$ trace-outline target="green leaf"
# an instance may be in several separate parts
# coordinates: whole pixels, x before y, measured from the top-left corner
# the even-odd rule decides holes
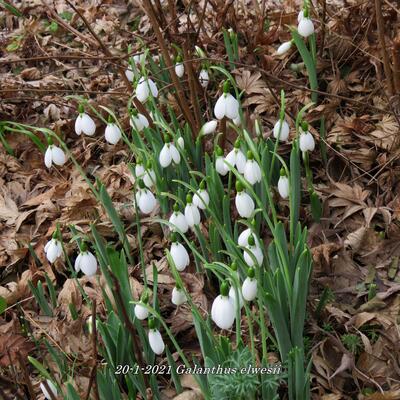
[[[34,358],[30,356],[27,356],[28,360],[39,372],[45,379],[48,379],[52,381],[53,379],[45,367],[38,361]]]
[[[7,303],[6,299],[0,296],[0,314],[4,313],[6,308],[7,308]]]

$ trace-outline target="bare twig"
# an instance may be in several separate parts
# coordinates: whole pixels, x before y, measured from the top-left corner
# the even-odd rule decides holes
[[[96,378],[97,370],[97,336],[96,315],[97,311],[96,310],[96,301],[94,298],[92,301],[92,313],[91,317],[92,331],[91,336],[92,334],[92,359],[93,364],[90,376],[89,382],[85,399],[88,400],[91,392],[91,388],[94,383],[94,395],[96,400],[99,400],[99,395],[97,383],[97,376]]]
[[[57,399],[49,385],[47,381],[48,380],[43,380],[43,382],[42,382],[44,386],[51,398],[51,400],[57,400]]]
[[[392,52],[393,64],[393,76],[395,92],[400,94],[400,40],[399,38],[394,41],[393,54]]]
[[[26,366],[25,361],[21,353],[18,350],[17,355],[24,377],[25,383],[28,389],[30,397],[32,400],[36,400],[36,396],[33,388],[32,383],[30,379],[29,373]]]

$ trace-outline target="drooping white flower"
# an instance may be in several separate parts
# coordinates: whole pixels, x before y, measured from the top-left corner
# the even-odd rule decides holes
[[[185,293],[183,289],[176,287],[174,287],[172,291],[172,293],[171,300],[173,304],[179,306],[185,303],[186,303],[187,299]]]
[[[82,105],[80,105],[79,108],[79,114],[75,122],[75,132],[77,135],[81,135],[82,133],[88,136],[93,136],[95,133],[96,127],[95,123],[91,117],[87,114],[85,113]]]
[[[224,176],[228,173],[229,169],[227,165],[225,163],[223,155],[223,150],[218,146],[216,149],[215,168],[218,173],[222,176]]]
[[[280,56],[284,54],[289,51],[292,45],[292,41],[288,41],[283,43],[277,48],[276,55]]]
[[[74,267],[76,272],[82,271],[85,275],[90,276],[91,276],[95,275],[98,267],[97,261],[95,257],[91,252],[84,249],[78,256],[75,261]]]
[[[263,261],[264,256],[261,247],[258,246],[255,241],[253,236],[251,234],[248,239],[248,243],[243,253],[244,260],[247,264],[247,265],[251,267],[254,266],[261,266]]]
[[[238,240],[238,245],[244,247],[246,247],[248,244],[248,239],[250,235],[252,235],[255,241],[256,245],[260,247],[261,245],[260,240],[253,231],[249,228],[247,228],[239,235]]]
[[[309,18],[304,17],[304,18],[301,19],[298,25],[298,33],[305,38],[306,38],[313,34],[315,29],[312,20]]]
[[[131,82],[133,82],[134,78],[135,78],[135,74],[131,67],[128,67],[125,71],[125,75],[127,79]]]
[[[233,120],[239,116],[239,103],[229,92],[229,81],[225,81],[224,88],[224,92],[217,101],[214,107],[214,113],[216,118],[220,120],[225,117],[229,118]]]
[[[243,152],[241,151],[240,146],[241,145],[240,140],[236,140],[234,148],[229,152],[225,159],[230,164],[234,167],[236,167],[237,171],[242,174],[244,173],[246,164],[246,158]]]
[[[159,156],[159,160],[161,167],[165,168],[168,167],[173,161],[175,164],[179,164],[181,159],[180,154],[176,147],[175,146],[170,140],[170,139],[169,135],[165,135],[165,143],[161,151]]]
[[[155,184],[156,180],[156,175],[154,170],[151,167],[147,169],[143,175],[143,181],[147,188],[151,189]]]
[[[51,380],[47,379],[46,381],[48,386],[51,393],[47,390],[43,382],[41,383],[40,384],[40,388],[43,394],[47,400],[51,400],[53,394],[53,397],[57,397],[58,393],[57,389],[55,385]]]
[[[145,63],[146,55],[143,51],[143,53],[135,54],[133,57],[133,61],[134,59],[135,64],[142,64],[144,61]]]
[[[280,141],[284,141],[284,142],[288,140],[289,136],[290,129],[288,124],[285,120],[281,121],[280,118],[275,124],[274,126],[273,133],[274,138],[277,139],[279,138]]]
[[[152,79],[143,77],[140,79],[136,88],[136,96],[139,101],[143,103],[145,103],[147,100],[150,94],[155,98],[158,96],[158,90],[156,85]]]
[[[149,214],[154,210],[157,205],[157,202],[155,197],[151,191],[145,186],[144,182],[141,178],[139,181],[139,188],[135,196],[136,196],[136,203],[138,207],[143,214]]]
[[[207,70],[206,69],[202,69],[199,74],[199,80],[200,84],[203,88],[207,88],[210,78],[209,80],[209,75]]]
[[[172,236],[172,241],[170,249],[170,253],[175,265],[176,269],[180,272],[184,271],[188,265],[189,265],[190,261],[189,255],[186,249],[182,244],[177,241],[175,236]]]
[[[160,330],[155,329],[155,324],[153,319],[149,319],[149,329],[148,336],[149,344],[152,350],[155,354],[160,355],[164,352],[165,346],[163,339],[159,331]]]
[[[176,75],[180,78],[182,78],[184,75],[185,70],[184,65],[182,62],[179,62],[175,64],[175,71]]]
[[[247,275],[248,275],[242,285],[242,294],[243,298],[247,301],[252,301],[256,298],[257,294],[257,280],[253,277],[255,276],[255,272],[253,268],[249,268]]]
[[[143,177],[145,173],[145,169],[141,161],[139,160],[138,160],[135,166],[135,174],[136,178],[143,178]]]
[[[243,307],[244,303],[240,288],[239,290],[238,288],[239,297],[239,301],[237,305],[236,295],[236,291],[234,287],[232,285],[229,291],[229,297],[231,298],[235,308],[235,313],[237,310],[237,306],[239,305],[239,309],[241,309]]]
[[[120,130],[118,126],[114,123],[108,123],[105,130],[105,138],[108,143],[114,145],[120,140],[122,135]]]
[[[255,207],[254,201],[253,200],[243,189],[243,188],[242,184],[238,181],[236,183],[236,187],[237,193],[235,199],[235,205],[237,210],[239,214],[242,218],[248,218],[253,214]]]
[[[143,131],[143,129],[148,127],[149,125],[149,123],[147,119],[144,115],[139,113],[135,110],[130,119],[130,126],[135,129],[139,132]]]
[[[213,120],[206,122],[202,127],[199,133],[199,135],[207,135],[215,132],[217,127],[218,121],[214,120]]]
[[[235,124],[233,125],[240,126],[241,124],[241,119],[239,114],[237,117],[232,120],[232,122]]]
[[[144,320],[148,317],[149,313],[148,309],[144,306],[144,303],[140,304],[140,303],[135,305],[134,310],[135,316],[140,320]]]
[[[186,233],[188,231],[189,227],[185,217],[182,212],[179,211],[179,207],[177,203],[174,206],[174,211],[171,215],[169,219],[169,222],[174,226],[171,230],[175,231],[177,227],[182,233]]]
[[[281,170],[281,175],[278,181],[277,187],[278,185],[278,191],[280,195],[283,199],[287,199],[289,196],[289,180],[287,176],[286,177],[285,172],[283,169],[283,173]]]
[[[182,150],[184,150],[185,142],[184,143],[184,139],[181,135],[177,140],[177,146]]]
[[[199,190],[194,194],[193,199],[193,204],[199,208],[199,209],[204,210],[209,205],[210,199],[209,195],[205,187],[205,183],[203,180],[200,184]]]
[[[221,329],[230,329],[234,323],[235,317],[235,308],[232,299],[228,296],[229,290],[227,283],[223,282],[221,286],[221,294],[216,297],[213,302],[211,310],[211,317],[215,324]]]
[[[47,260],[51,263],[55,262],[55,260],[61,256],[63,251],[62,250],[62,246],[61,242],[57,239],[53,237],[50,241],[48,241],[44,248],[44,251],[46,255]]]
[[[252,185],[256,183],[261,182],[261,171],[260,167],[256,161],[254,160],[253,155],[251,151],[249,151],[247,155],[247,159],[244,170],[244,176],[247,181]]]
[[[315,141],[311,133],[307,130],[305,131],[301,131],[299,141],[299,146],[301,151],[304,152],[309,151],[313,151],[315,148]]]
[[[187,195],[186,199],[187,203],[185,207],[184,214],[189,227],[192,228],[196,225],[199,225],[201,219],[199,210],[197,206],[193,204],[193,200],[191,195]]]
[[[51,168],[51,167],[53,163],[59,166],[63,166],[64,165],[66,161],[66,157],[64,151],[60,148],[56,146],[53,144],[49,144],[49,145],[45,153],[44,160],[45,164],[47,168]]]

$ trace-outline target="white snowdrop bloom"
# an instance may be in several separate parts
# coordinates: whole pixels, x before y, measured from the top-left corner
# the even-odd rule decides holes
[[[146,170],[143,175],[143,181],[147,188],[151,189],[155,184],[156,180],[156,176],[155,171],[151,168],[150,168]]]
[[[174,206],[174,211],[171,215],[169,219],[170,224],[179,229],[182,233],[186,233],[188,231],[189,227],[185,217],[182,212],[179,211],[179,207],[177,203]],[[173,232],[177,229],[172,228]]]
[[[313,151],[315,148],[315,141],[312,135],[309,131],[304,132],[303,130],[300,135],[299,142],[299,146],[301,151],[304,152],[309,151]]]
[[[277,187],[278,185],[278,191],[280,195],[283,199],[287,199],[289,196],[289,180],[287,176],[285,175],[281,175],[278,181]]]
[[[288,41],[283,43],[277,48],[276,55],[280,56],[288,52],[290,49],[292,45],[292,41]]]
[[[250,267],[255,266],[261,266],[263,261],[264,256],[261,247],[257,246],[255,243],[254,237],[253,236],[249,236],[248,243],[246,247],[247,250],[244,250],[243,254],[244,260]],[[254,256],[256,263],[254,260],[252,256]]]
[[[46,381],[51,393],[47,390],[43,382],[41,383],[40,384],[40,388],[43,394],[47,400],[51,400],[52,399],[51,395],[54,395],[52,396],[57,397],[58,393],[57,389],[54,383],[51,381],[47,379]]]
[[[202,210],[206,209],[206,208],[209,204],[210,198],[208,192],[204,189],[200,189],[194,194],[193,199],[193,204],[197,207]]]
[[[193,196],[189,195],[187,197],[187,203],[185,207],[184,214],[189,227],[192,228],[196,225],[200,225],[200,219],[201,219],[199,210],[197,206],[193,204],[192,197]]]
[[[64,165],[66,161],[66,157],[64,151],[60,148],[52,144],[50,144],[45,153],[44,160],[45,164],[47,168],[51,168],[51,167],[53,163],[59,166],[60,166]]]
[[[234,167],[236,167],[237,171],[242,174],[244,173],[246,164],[246,158],[243,152],[241,151],[240,146],[240,142],[241,141],[237,140],[234,147],[228,154],[225,159],[230,164]]]
[[[144,320],[148,317],[149,313],[148,309],[145,307],[143,303],[141,304],[136,304],[134,310],[135,316],[140,320]]]
[[[135,74],[131,67],[128,67],[125,71],[125,75],[127,79],[131,82],[133,82],[134,78],[135,78]]]
[[[237,117],[232,120],[232,122],[235,124],[233,125],[239,126],[241,125],[241,121],[240,116],[239,114]]]
[[[145,169],[141,161],[138,161],[136,165],[135,166],[135,174],[136,178],[141,178],[143,177],[145,173]]]
[[[175,237],[173,233],[172,240],[171,238],[172,241],[170,249],[170,253],[175,265],[176,269],[180,272],[184,271],[189,264],[190,262],[189,254],[184,246],[176,240],[176,235]]]
[[[184,139],[181,135],[177,140],[177,146],[182,150],[184,150],[185,142],[184,143]]]
[[[304,10],[302,9],[299,13],[297,18],[298,24],[304,17]]]
[[[206,69],[202,69],[199,74],[199,80],[200,84],[203,88],[207,88],[210,78],[209,80],[209,75],[207,70]]]
[[[309,18],[304,17],[299,23],[298,26],[298,33],[305,38],[306,38],[313,34],[315,29],[312,20]]]
[[[108,123],[105,130],[105,138],[108,143],[114,145],[120,140],[122,135],[120,130],[118,126],[114,123]]]
[[[235,308],[235,312],[237,311],[237,307],[236,292],[235,288],[232,285],[229,291],[229,297],[231,298]],[[243,307],[244,303],[240,288],[238,289],[239,297],[239,309],[241,309]]]
[[[222,176],[224,176],[228,173],[229,169],[227,165],[225,163],[223,155],[223,151],[218,145],[215,152],[216,156],[215,161],[215,168],[218,173]]]
[[[249,268],[247,275],[248,275],[242,285],[242,294],[243,298],[247,301],[252,301],[256,298],[257,294],[257,280],[254,278],[255,272],[253,268]]]
[[[145,103],[147,100],[150,94],[155,98],[158,96],[158,90],[156,85],[152,79],[143,77],[139,80],[137,87],[136,88],[136,96],[140,102]]]
[[[62,250],[62,246],[61,242],[57,239],[53,238],[49,241],[48,241],[44,248],[44,251],[46,255],[47,260],[51,263],[55,262],[55,260],[61,256],[63,251]]]
[[[76,259],[74,265],[76,272],[82,271],[85,275],[90,276],[91,276],[95,275],[98,267],[96,258],[95,257],[90,251],[85,250],[80,252],[80,253]]]
[[[80,111],[80,112],[75,122],[75,132],[77,135],[81,135],[82,133],[88,136],[93,136],[95,133],[96,127],[95,123],[91,117],[87,114],[83,112],[83,108],[81,106]]]
[[[139,181],[139,188],[136,194],[136,202],[138,207],[143,214],[149,214],[156,208],[157,204],[156,198],[155,197],[151,191],[145,187],[144,181],[141,178]]]
[[[135,54],[133,57],[133,61],[134,59],[135,64],[141,64],[145,61],[146,55],[145,53],[141,53],[139,54]]]
[[[253,159],[253,156],[251,152],[248,152],[248,155],[244,170],[244,178],[252,185],[258,182],[261,182],[261,171],[260,167],[257,162]]]
[[[143,129],[148,127],[149,125],[148,119],[142,114],[141,114],[137,112],[131,115],[130,122],[130,126],[135,129],[139,132],[143,131]]]
[[[213,120],[206,122],[202,127],[199,134],[200,135],[206,135],[214,133],[216,130],[218,122],[217,120]]]
[[[239,181],[237,182],[236,183],[236,187],[237,193],[235,199],[235,205],[237,210],[239,214],[242,218],[248,218],[253,214],[255,207],[254,201],[253,200],[243,189],[242,185]]]
[[[273,135],[275,139],[278,139],[278,136],[280,141],[284,141],[284,142],[288,140],[289,136],[290,129],[288,124],[285,119],[284,121],[278,120],[275,124],[273,130]]]
[[[229,93],[223,93],[217,101],[214,107],[214,113],[215,117],[219,120],[223,119],[225,117],[229,118],[233,120],[239,116],[239,102]]]
[[[182,78],[184,75],[185,70],[184,66],[185,65],[181,62],[175,64],[175,71],[176,75],[180,78]]]
[[[179,151],[177,149],[174,144],[170,142],[170,138],[166,134],[165,143],[159,155],[159,160],[161,167],[165,168],[168,167],[173,161],[175,164],[179,164],[181,159]]]
[[[256,246],[260,247],[261,245],[259,238],[254,234],[250,228],[247,228],[239,235],[238,240],[238,245],[244,247],[246,247],[248,244],[248,239],[250,235],[252,235],[255,241]]]
[[[234,304],[232,300],[228,295],[229,291],[228,286],[225,281],[221,286],[221,294],[216,297],[213,302],[211,310],[211,317],[215,324],[221,329],[230,329],[234,323],[235,317],[235,309]]]
[[[172,293],[171,300],[174,305],[179,306],[187,302],[186,296],[184,290],[177,287],[174,287]]]
[[[149,320],[149,329],[148,336],[149,344],[152,350],[155,354],[160,355],[164,352],[165,346],[163,339],[159,331],[160,330],[155,329],[155,327],[154,320],[150,319],[152,320]]]

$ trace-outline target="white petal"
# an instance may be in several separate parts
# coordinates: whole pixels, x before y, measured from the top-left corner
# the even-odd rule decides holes
[[[66,157],[65,154],[62,149],[54,145],[52,147],[51,153],[52,151],[52,160],[56,165],[60,166],[64,165],[66,161]]]
[[[47,252],[49,247],[51,246],[49,245],[52,245],[55,239],[50,239],[52,240],[48,241],[44,247],[44,251],[45,253]]]
[[[237,149],[234,148],[229,152],[225,158],[226,161],[233,167],[237,166],[236,165],[237,155]]]
[[[148,338],[150,346],[152,350],[155,354],[160,355],[164,352],[165,346],[163,339],[159,331],[154,329],[155,330],[150,330],[148,333]]]
[[[82,115],[81,128],[83,133],[88,136],[93,136],[95,133],[96,127],[95,123],[91,117],[88,114],[84,113]]]
[[[138,116],[134,116],[132,115],[130,119],[130,126],[135,129],[139,132],[141,132],[143,129],[143,125],[139,117],[139,114]]]
[[[239,305],[239,310],[243,307],[244,304],[243,297],[242,297],[240,289],[238,290],[239,296],[239,304],[238,304],[237,305],[236,295],[236,291],[234,287],[232,285],[229,291],[229,296],[232,300],[235,308],[235,313],[237,310],[237,306]]]
[[[172,303],[178,306],[183,304],[187,301],[185,293],[182,289],[178,289],[175,287],[174,286],[172,293],[172,295],[171,299]]]
[[[143,78],[139,81],[139,82],[136,89],[136,97],[137,97],[139,101],[143,103],[147,101],[148,97],[149,97],[150,91],[149,87],[146,81],[142,80]]]
[[[292,45],[292,43],[291,41],[287,41],[287,42],[282,43],[278,48],[276,52],[277,55],[279,56],[284,54],[289,51]]]
[[[180,78],[182,78],[184,74],[184,67],[183,63],[177,63],[175,66],[175,71],[176,75]]]
[[[140,320],[144,320],[148,317],[149,313],[149,312],[147,308],[140,304],[136,304],[134,310],[135,316]]]
[[[161,167],[165,168],[169,166],[171,164],[172,160],[172,156],[168,144],[164,144],[159,156],[159,160]]]
[[[44,161],[47,168],[51,168],[52,164],[52,146],[49,146],[46,151],[45,154]]]
[[[313,137],[310,132],[307,131],[305,134],[304,132],[300,134],[299,145],[300,149],[302,152],[309,151],[313,151],[315,148],[315,142]]]
[[[87,251],[88,252],[83,253],[79,264],[81,270],[84,274],[88,276],[92,276],[96,274],[97,268],[97,261],[95,257],[91,252]]]
[[[81,270],[81,266],[82,254],[81,252],[77,257],[74,264],[75,271],[78,272]]]
[[[199,78],[200,83],[203,88],[206,88],[208,86],[209,82],[209,75],[207,70],[204,69],[200,71]]]
[[[237,210],[239,214],[242,218],[249,218],[252,214],[254,210],[255,206],[253,199],[245,192],[243,191],[238,193],[237,194],[235,198],[235,203]]]
[[[175,164],[179,164],[181,159],[179,151],[177,149],[174,144],[171,143],[170,146],[170,152],[172,159]]]
[[[158,90],[156,85],[152,79],[148,79],[148,83],[150,88],[150,91],[153,97],[156,98],[158,95]]]
[[[239,235],[238,240],[238,245],[241,246],[246,247],[248,244],[248,239],[251,233],[251,229],[249,228],[247,228]]]
[[[203,135],[207,135],[215,132],[215,131],[217,127],[218,121],[214,120],[212,120],[207,122],[202,126],[201,130],[201,134]]]
[[[146,171],[143,177],[143,180],[146,186],[146,187],[151,188],[153,187],[156,181],[156,176],[155,171],[151,169],[151,170]]]
[[[125,75],[127,79],[131,82],[133,82],[134,78],[134,73],[131,68],[127,68],[129,69],[125,70]]]
[[[113,123],[109,124],[108,124],[105,130],[105,138],[107,142],[113,145],[115,145],[121,138],[121,132],[117,125]]]
[[[46,257],[50,263],[53,263],[57,258],[59,254],[59,253],[56,241],[53,239],[51,242],[50,246],[48,248],[46,253]]]
[[[54,397],[57,397],[58,391],[57,393],[57,389],[53,382],[47,379],[46,381],[48,386]],[[43,383],[40,383],[40,388],[43,394],[47,400],[51,400],[52,399],[51,395],[48,391]]]
[[[216,170],[220,175],[225,176],[228,172],[229,171],[227,166],[224,161],[224,157],[220,156],[216,158],[216,162],[215,166]]]
[[[245,166],[247,161],[246,157],[243,152],[239,149],[237,153],[236,160],[236,167],[239,173],[243,174],[245,169]]]
[[[288,141],[290,129],[288,124],[285,119],[282,124],[281,124],[281,120],[278,120],[275,124],[274,126],[273,133],[274,138],[278,139],[278,135],[279,135],[279,140],[282,141]],[[281,125],[283,126],[281,127],[280,136],[279,134],[279,130]]]
[[[202,210],[206,209],[206,206],[208,206],[210,200],[208,192],[205,190],[200,190],[194,194],[193,199],[193,204]]]
[[[314,26],[312,20],[308,18],[304,18],[299,22],[298,27],[298,33],[302,36],[306,38],[314,33]]]
[[[138,204],[140,211],[144,214],[150,214],[155,208],[157,204],[157,202],[152,192],[146,189],[143,189],[139,198]]]
[[[183,150],[184,150],[185,143],[183,137],[180,136],[177,140],[177,144],[180,149]]]
[[[81,135],[82,131],[82,119],[81,115],[78,115],[78,116],[75,121],[75,132],[77,135]]]
[[[256,260],[256,264],[252,257],[249,253],[248,251],[244,251],[243,255],[244,257],[244,261],[250,266],[261,266],[263,261],[263,254],[261,248],[257,246],[248,246],[250,245],[246,246],[246,247],[255,258]]]
[[[170,223],[178,228],[182,233],[186,233],[188,231],[189,227],[186,220],[185,216],[180,212],[173,212],[169,220]]]
[[[193,204],[187,204],[184,212],[187,223],[188,223],[189,227],[193,227],[194,225],[198,225],[200,222],[200,213],[197,207]]]
[[[178,242],[175,242],[171,244],[171,246],[170,253],[173,260],[176,268],[178,271],[182,271],[188,266],[190,261],[189,256],[189,255],[186,249],[182,244]]]
[[[135,174],[137,178],[142,177],[143,177],[145,173],[145,169],[142,164],[136,164],[135,169]]]
[[[297,18],[298,24],[304,17],[304,10],[302,9],[299,13]]]
[[[247,277],[243,283],[242,288],[242,292],[243,298],[247,301],[252,301],[256,298],[257,294],[257,280],[253,278],[254,279]]]
[[[250,184],[254,184],[261,181],[261,172],[260,168],[258,164],[255,160],[248,160],[246,163],[244,171],[244,176]]]
[[[232,301],[229,297],[220,295],[213,301],[212,312],[212,318],[216,325],[221,329],[230,329],[234,323],[235,317],[235,313],[234,306]]]
[[[280,195],[283,199],[287,199],[289,195],[289,181],[287,177],[285,176],[281,176],[278,181],[278,191]]]
[[[223,119],[225,116],[226,104],[226,100],[224,94],[222,94],[217,101],[214,107],[214,113],[215,117],[219,120]]]
[[[230,118],[231,120],[236,119],[239,115],[239,104],[237,100],[230,94],[226,94],[225,107],[225,111],[226,117]]]

